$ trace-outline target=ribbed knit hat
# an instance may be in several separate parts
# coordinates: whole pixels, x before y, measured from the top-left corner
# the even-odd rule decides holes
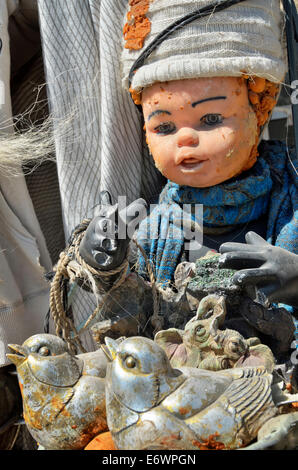
[[[283,19],[279,0],[245,0],[222,11],[216,11],[192,22],[173,33],[158,46],[135,72],[130,86],[133,90],[138,91],[158,81],[162,82],[171,80],[218,76],[240,76],[244,74],[262,77],[274,82],[281,82],[284,78],[286,71],[286,61]],[[151,23],[151,29],[145,40],[142,48],[134,51],[123,47],[122,62],[123,84],[125,88],[129,87],[129,73],[134,63],[148,45],[166,28],[180,18],[194,11],[206,6],[215,4],[216,0],[150,0],[146,17]]]

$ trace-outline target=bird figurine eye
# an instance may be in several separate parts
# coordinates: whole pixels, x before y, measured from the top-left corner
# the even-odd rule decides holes
[[[126,357],[124,362],[126,367],[129,368],[134,368],[136,366],[136,362],[134,358],[132,357],[134,356],[128,356]]]
[[[49,356],[50,354],[50,350],[46,347],[45,346],[41,347],[38,351],[38,355],[39,354],[42,356]]]

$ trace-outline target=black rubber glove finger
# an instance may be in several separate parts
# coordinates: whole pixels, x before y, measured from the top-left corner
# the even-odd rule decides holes
[[[239,269],[254,268],[258,268],[263,265],[265,261],[262,253],[257,251],[251,252],[234,251],[225,253],[220,256],[219,261],[219,268]]]
[[[248,252],[246,253],[260,251],[258,246],[248,245],[244,243],[231,242],[227,242],[222,244],[219,248],[219,252],[222,254],[230,252]]]
[[[241,270],[234,274],[233,279],[233,283],[244,286],[251,285],[264,285],[278,282],[278,279],[275,273],[271,269],[263,268],[259,268],[255,269],[247,269]]]
[[[249,231],[245,236],[246,243],[250,245],[255,245],[259,247],[268,247],[269,243],[259,235],[256,233],[252,231]]]

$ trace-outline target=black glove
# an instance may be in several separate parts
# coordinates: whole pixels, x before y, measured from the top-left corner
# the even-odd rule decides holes
[[[240,269],[233,277],[233,281],[237,284],[246,286],[251,285],[259,287],[271,302],[282,302],[289,305],[298,306],[298,256],[282,248],[270,244],[260,236],[253,232],[248,232],[245,237],[247,244],[228,242],[221,245],[219,249],[221,255],[219,259],[219,264],[221,268]]]
[[[116,268],[121,265],[125,258],[130,239],[139,223],[147,214],[146,210],[147,204],[143,199],[139,199],[132,203],[127,207],[119,212],[118,208],[118,204],[112,205],[111,197],[108,191],[102,191],[100,194],[100,202],[101,206],[99,215],[93,218],[90,223],[80,244],[79,252],[82,258],[91,266],[97,269],[104,270],[111,270]],[[119,235],[119,227],[121,223],[122,233]]]

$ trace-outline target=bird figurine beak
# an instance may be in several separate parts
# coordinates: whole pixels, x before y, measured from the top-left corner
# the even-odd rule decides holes
[[[118,343],[114,340],[108,337],[106,337],[105,340],[106,345],[103,345],[102,343],[101,347],[103,351],[107,357],[109,361],[113,361],[116,357],[118,348]]]
[[[27,353],[24,347],[19,345],[13,344],[9,344],[8,347],[13,353],[11,354],[6,354],[7,358],[16,365],[16,367],[20,366],[27,358]]]

